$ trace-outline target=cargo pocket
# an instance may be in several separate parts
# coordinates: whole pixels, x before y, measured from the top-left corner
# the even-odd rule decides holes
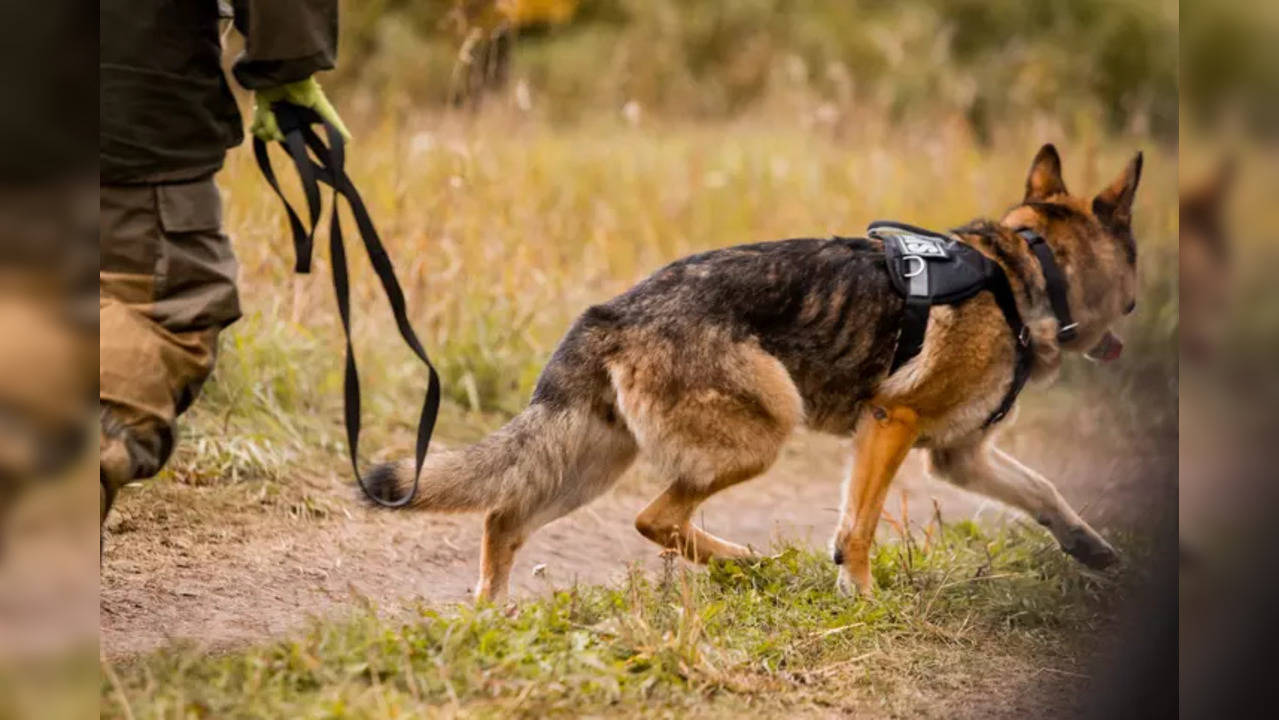
[[[237,265],[228,239],[221,231],[221,197],[214,181],[210,178],[196,182],[156,186],[158,208],[163,237],[157,269],[157,297],[154,307],[155,319],[168,329],[177,332],[225,327],[240,316],[236,281]]]
[[[153,300],[163,234],[160,229],[154,191],[151,186],[120,186],[102,185],[100,190],[99,237],[100,265],[100,294],[132,305],[148,304]]]

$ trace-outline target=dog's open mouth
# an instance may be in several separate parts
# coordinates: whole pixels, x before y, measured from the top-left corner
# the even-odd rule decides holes
[[[1123,349],[1123,343],[1118,336],[1108,330],[1096,345],[1085,353],[1086,357],[1094,361],[1101,362],[1110,362],[1120,357]]]

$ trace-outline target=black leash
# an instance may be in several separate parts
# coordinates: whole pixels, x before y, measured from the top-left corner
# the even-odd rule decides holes
[[[360,488],[371,501],[386,507],[401,507],[410,503],[417,492],[418,480],[437,418],[441,396],[441,387],[438,375],[408,320],[405,299],[392,265],[359,193],[344,169],[345,140],[335,128],[310,109],[278,101],[272,108],[285,139],[282,143],[298,172],[306,199],[310,224],[308,230],[281,191],[271,165],[266,144],[258,138],[253,139],[254,154],[262,174],[284,205],[292,232],[296,258],[295,271],[306,275],[310,270],[314,234],[321,212],[319,181],[333,188],[330,224],[330,247],[333,282],[345,337],[344,415],[350,458]],[[414,478],[411,490],[402,497],[394,500],[377,496],[366,486],[358,464],[358,443],[361,426],[359,380],[351,337],[349,277],[338,209],[339,196],[346,199],[371,263],[389,300],[399,333],[414,353],[429,369],[429,383],[417,429]],[[328,142],[327,146],[311,126],[323,125]]]

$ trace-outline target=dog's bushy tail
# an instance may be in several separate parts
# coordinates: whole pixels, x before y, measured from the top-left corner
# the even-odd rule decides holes
[[[543,489],[554,482],[565,464],[565,452],[577,444],[571,436],[574,424],[565,412],[558,412],[540,404],[534,404],[512,419],[503,427],[476,443],[464,448],[429,453],[425,460],[414,500],[405,507],[434,512],[457,512],[480,511],[506,506],[528,492]],[[386,500],[397,500],[412,491],[413,459],[376,466],[365,475],[364,482],[371,494]]]

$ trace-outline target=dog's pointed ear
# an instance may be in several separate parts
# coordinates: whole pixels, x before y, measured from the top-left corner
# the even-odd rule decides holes
[[[1128,227],[1131,223],[1132,204],[1141,174],[1143,159],[1142,153],[1138,152],[1117,178],[1094,198],[1092,205],[1093,213],[1104,223],[1119,227]]]
[[[1062,171],[1060,158],[1054,145],[1050,143],[1042,146],[1034,158],[1026,181],[1025,194],[1023,202],[1042,201],[1054,195],[1068,193],[1062,177]]]
[[[1201,184],[1181,193],[1179,202],[1182,214],[1190,214],[1215,221],[1220,218],[1225,199],[1233,184],[1236,172],[1236,161],[1234,156],[1226,156],[1219,160],[1213,174]]]

